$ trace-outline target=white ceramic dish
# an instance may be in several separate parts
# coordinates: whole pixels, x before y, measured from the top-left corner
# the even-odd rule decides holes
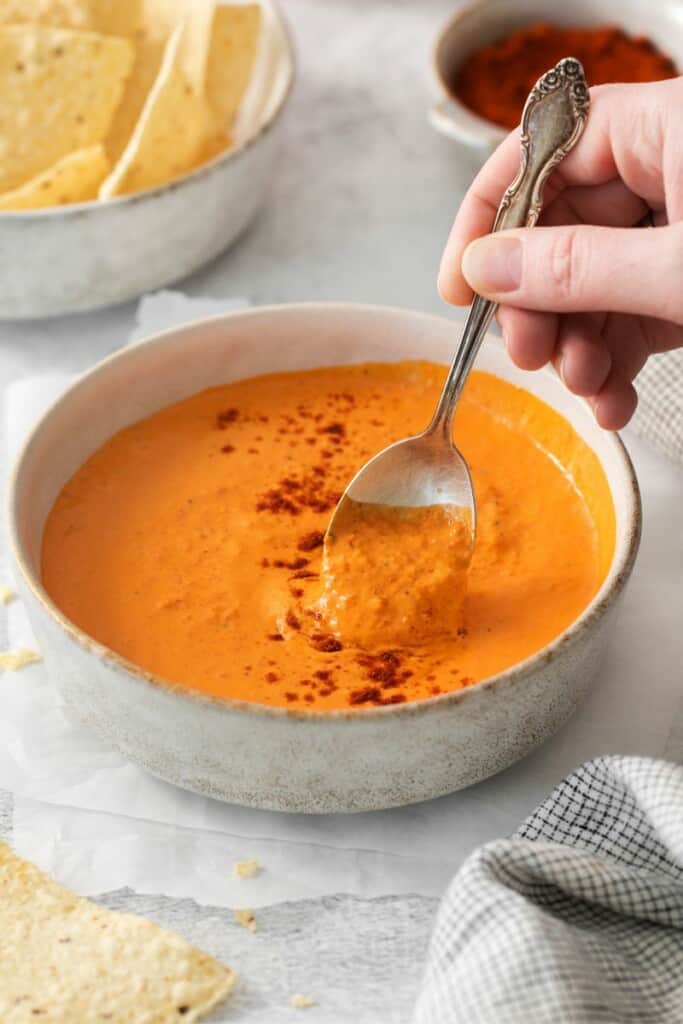
[[[454,97],[448,86],[457,77],[457,71],[469,53],[517,28],[534,21],[544,21],[564,25],[615,24],[636,35],[646,35],[676,62],[679,67],[683,67],[683,7],[678,0],[662,0],[654,5],[648,0],[575,0],[570,4],[562,5],[551,0],[475,0],[458,9],[438,34],[431,56],[431,72],[434,100],[430,113],[430,121],[437,130],[469,148],[483,161],[506,136],[507,131],[476,115]],[[506,84],[503,80],[498,86],[504,91]]]
[[[103,202],[89,202],[42,210],[0,213],[0,319],[30,319],[77,312],[121,302],[187,276],[228,247],[248,225],[261,204],[275,168],[283,108],[290,93],[294,75],[294,57],[291,42],[277,8],[268,0],[263,4],[264,27],[254,75],[237,123],[235,146],[193,172],[157,188]]]
[[[391,361],[418,356],[448,362],[458,333],[451,320],[398,310],[358,306],[315,304],[263,308],[236,313],[168,331],[108,359],[78,381],[38,424],[18,461],[9,498],[9,528],[20,590],[53,682],[86,723],[129,758],[174,784],[234,803],[302,812],[357,811],[427,799],[472,784],[512,764],[557,730],[595,680],[613,615],[634,561],[640,530],[640,498],[630,461],[618,437],[598,430],[586,406],[568,394],[551,371],[528,376],[515,368],[495,339],[486,340],[477,365],[525,387],[558,409],[596,451],[606,471],[617,509],[617,549],[609,575],[597,596],[567,631],[524,663],[465,690],[414,703],[381,708],[321,713],[270,708],[245,702],[209,699],[151,677],[89,638],[63,616],[42,587],[38,568],[44,521],[63,484],[95,449],[122,427],[207,386],[264,372],[370,360]]]

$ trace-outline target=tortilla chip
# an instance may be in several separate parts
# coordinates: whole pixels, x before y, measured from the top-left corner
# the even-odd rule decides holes
[[[66,154],[101,142],[107,132],[132,64],[133,48],[129,41],[111,36],[34,26],[15,26],[0,29],[0,193],[12,189],[57,163]]]
[[[180,57],[182,70],[186,79],[197,95],[204,96],[208,60],[213,41],[213,31],[216,7],[213,0],[195,0],[191,10],[186,17]]]
[[[233,121],[253,70],[262,24],[262,9],[259,3],[226,5],[209,0],[144,0],[143,21],[148,31],[170,34],[181,21],[185,20],[186,28],[180,48],[180,63],[185,78],[199,96],[205,94],[222,127],[227,130]]]
[[[257,927],[255,917],[253,910],[246,908],[233,910],[235,922],[244,928],[252,932],[255,932]]]
[[[116,35],[128,36],[133,34],[139,23],[141,14],[142,0],[0,0],[0,24],[36,24]]]
[[[5,1024],[25,1024],[36,1021],[65,1022],[109,1021],[113,1024],[143,1020],[163,1024],[198,1021],[231,992],[238,978],[233,971],[196,949],[178,935],[140,917],[107,910],[69,892],[31,864],[16,857],[5,843],[0,842],[0,933],[3,945],[0,960],[0,1020]]]
[[[186,16],[194,4],[196,0],[142,0],[142,21],[145,27],[152,33],[167,38]],[[198,0],[203,4],[206,0]]]
[[[235,876],[240,879],[249,879],[257,876],[260,872],[260,866],[255,859],[236,861],[233,866],[233,871]]]
[[[227,132],[232,127],[253,71],[262,25],[262,11],[259,4],[242,5],[217,5],[215,9],[205,84],[206,97],[219,125]]]
[[[186,25],[178,57],[181,70],[198,95],[203,95],[203,83],[200,78],[204,73],[205,62],[201,57],[203,50],[208,48],[208,36],[211,28],[214,0],[141,0],[138,27],[135,35],[136,49],[135,61],[120,104],[114,117],[106,143],[107,152],[113,164],[117,163],[128,143],[139,120],[149,94],[159,73],[166,45],[174,30],[182,23]]]
[[[109,172],[110,166],[102,145],[97,145],[67,155],[46,171],[13,190],[0,194],[0,211],[13,211],[49,207],[95,199],[102,182]]]
[[[209,104],[215,123],[196,156],[183,170],[188,170],[228,147],[231,142],[229,129],[234,120],[252,73],[261,30],[262,12],[259,4],[225,6],[210,0],[142,0],[139,28],[136,35],[137,50],[134,65],[106,141],[107,154],[114,165],[124,152],[141,117],[146,101],[159,72],[169,38],[181,23],[185,24],[177,55],[177,67],[198,98],[202,98]]]
[[[203,98],[196,96],[180,69],[180,49],[185,25],[181,24],[176,27],[166,46],[160,70],[132,136],[112,174],[103,183],[99,195],[104,199],[121,194],[138,191],[168,182],[191,169],[201,158],[208,140],[212,134],[212,120],[209,109]]]
[[[215,0],[144,0],[143,22],[150,33],[170,35],[178,25],[184,22],[186,27],[180,47],[179,60],[181,69],[186,79],[197,95],[203,95],[207,60],[210,47],[213,22],[216,5]]]
[[[164,53],[166,38],[157,36],[143,28],[137,33],[135,59],[121,101],[114,115],[105,143],[107,153],[112,165],[116,164],[129,142],[140,117],[150,92],[159,73]]]
[[[130,137],[158,72],[169,32],[165,25],[155,30],[147,23],[143,14],[143,0],[0,0],[0,24],[38,23],[52,26],[124,36],[135,44],[134,62],[126,83],[121,101],[116,108],[105,144],[112,165],[118,160]]]
[[[317,1004],[316,1002],[311,996],[300,993],[294,993],[290,998],[290,1004],[292,1007],[302,1009],[311,1007]]]
[[[16,671],[27,666],[41,661],[42,659],[39,653],[28,648],[20,648],[15,650],[0,652],[0,670]]]

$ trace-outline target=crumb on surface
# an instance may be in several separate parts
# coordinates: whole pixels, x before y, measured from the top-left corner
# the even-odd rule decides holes
[[[236,877],[243,880],[252,878],[259,874],[261,868],[257,861],[253,859],[235,862],[233,869]]]
[[[310,1007],[315,1005],[315,1001],[311,996],[300,993],[295,993],[290,998],[290,1003],[292,1007],[301,1009]]]
[[[17,596],[15,591],[11,587],[4,585],[0,585],[0,603],[7,604]]]
[[[21,648],[11,651],[6,651],[0,652],[0,669],[14,671],[42,660],[39,653],[28,648]]]
[[[256,925],[255,916],[253,910],[246,908],[234,910],[234,918],[237,924],[252,932],[252,933],[256,931]]]

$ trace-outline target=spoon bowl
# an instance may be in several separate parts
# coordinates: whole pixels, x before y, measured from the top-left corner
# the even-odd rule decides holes
[[[335,514],[339,514],[345,501],[381,504],[403,507],[420,507],[440,504],[473,509],[473,494],[471,478],[467,463],[450,438],[426,431],[421,434],[394,443],[381,451],[365,464],[348,485]]]

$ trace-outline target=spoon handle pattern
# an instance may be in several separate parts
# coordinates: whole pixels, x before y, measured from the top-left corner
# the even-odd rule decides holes
[[[518,174],[503,195],[492,230],[534,226],[541,214],[544,187],[551,173],[577,142],[584,128],[589,108],[589,93],[582,65],[578,60],[567,56],[540,78],[527,98],[522,115],[520,134],[520,164]],[[484,336],[497,307],[496,303],[475,294],[456,354],[428,432],[441,434],[450,440],[452,418],[459,398]]]

